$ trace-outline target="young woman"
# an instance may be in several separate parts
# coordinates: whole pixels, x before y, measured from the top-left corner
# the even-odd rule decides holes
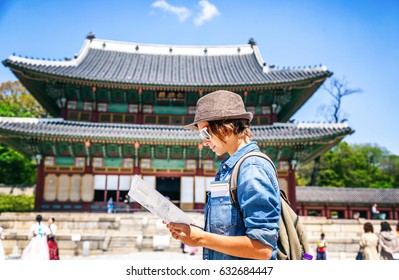
[[[399,237],[397,233],[393,230],[388,222],[383,221],[382,223],[381,221],[381,227],[379,237],[379,245],[381,249],[380,255],[380,259],[387,260],[399,259]]]
[[[55,218],[52,217],[48,219],[48,225],[50,232],[50,233],[48,236],[47,245],[48,243],[49,254],[50,260],[59,260],[59,251],[57,241],[56,243],[55,237],[57,233],[57,227],[55,223]]]
[[[364,232],[361,237],[359,244],[363,251],[363,260],[378,260],[380,257],[378,250],[379,241],[378,237],[374,232],[373,226],[370,222],[366,222],[364,225]]]
[[[211,184],[204,215],[205,225],[204,230],[184,224],[168,223],[168,227],[172,237],[190,246],[204,247],[203,258],[213,260],[258,259],[277,259],[277,241],[281,206],[278,182],[273,166],[266,159],[254,156],[245,159],[240,168],[237,185],[238,202],[241,210],[237,209],[230,201],[228,180],[235,165],[240,157],[251,151],[259,151],[258,145],[251,141],[252,134],[249,127],[252,119],[252,114],[246,111],[241,96],[232,92],[221,90],[206,95],[198,100],[194,122],[186,127],[190,129],[198,130],[204,146],[208,147],[218,156],[228,153],[230,157],[222,162],[215,177],[215,181]]]
[[[24,250],[21,257],[21,260],[49,260],[49,252],[47,242],[47,237],[50,233],[49,229],[46,225],[42,223],[42,216],[37,214],[36,219],[36,223],[33,224],[29,232],[29,236],[31,239],[28,245]]]

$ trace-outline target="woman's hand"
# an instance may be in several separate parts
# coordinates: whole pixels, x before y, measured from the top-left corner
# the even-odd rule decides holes
[[[169,230],[171,235],[174,239],[179,240],[185,244],[189,246],[201,246],[202,248],[201,244],[205,232],[201,229],[196,227],[185,224],[177,223],[170,223],[166,225]]]

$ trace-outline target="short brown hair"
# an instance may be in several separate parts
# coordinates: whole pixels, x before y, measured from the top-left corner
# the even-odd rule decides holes
[[[210,132],[218,137],[222,142],[226,143],[226,142],[225,138],[228,136],[232,134],[237,135],[241,139],[247,136],[250,138],[252,137],[252,133],[250,129],[249,120],[245,119],[233,119],[229,120],[225,120],[209,121]]]
[[[364,230],[366,233],[369,232],[373,233],[374,231],[373,226],[370,222],[366,222],[364,225]]]

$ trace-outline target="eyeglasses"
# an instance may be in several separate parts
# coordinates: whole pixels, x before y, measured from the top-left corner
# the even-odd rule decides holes
[[[207,128],[208,127],[205,127],[199,131],[199,135],[202,140],[206,140],[209,141],[211,140],[211,135],[208,133]]]

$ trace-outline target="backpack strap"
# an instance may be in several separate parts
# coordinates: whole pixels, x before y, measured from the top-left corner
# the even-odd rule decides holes
[[[234,167],[231,175],[229,181],[229,187],[230,199],[232,203],[236,208],[240,209],[240,207],[238,201],[237,188],[237,184],[240,166],[245,159],[251,156],[257,156],[265,159],[269,161],[273,167],[277,177],[277,170],[272,160],[265,154],[261,152],[257,151],[252,151],[242,156],[237,162]],[[288,201],[284,192],[284,197],[283,197],[288,203]]]

